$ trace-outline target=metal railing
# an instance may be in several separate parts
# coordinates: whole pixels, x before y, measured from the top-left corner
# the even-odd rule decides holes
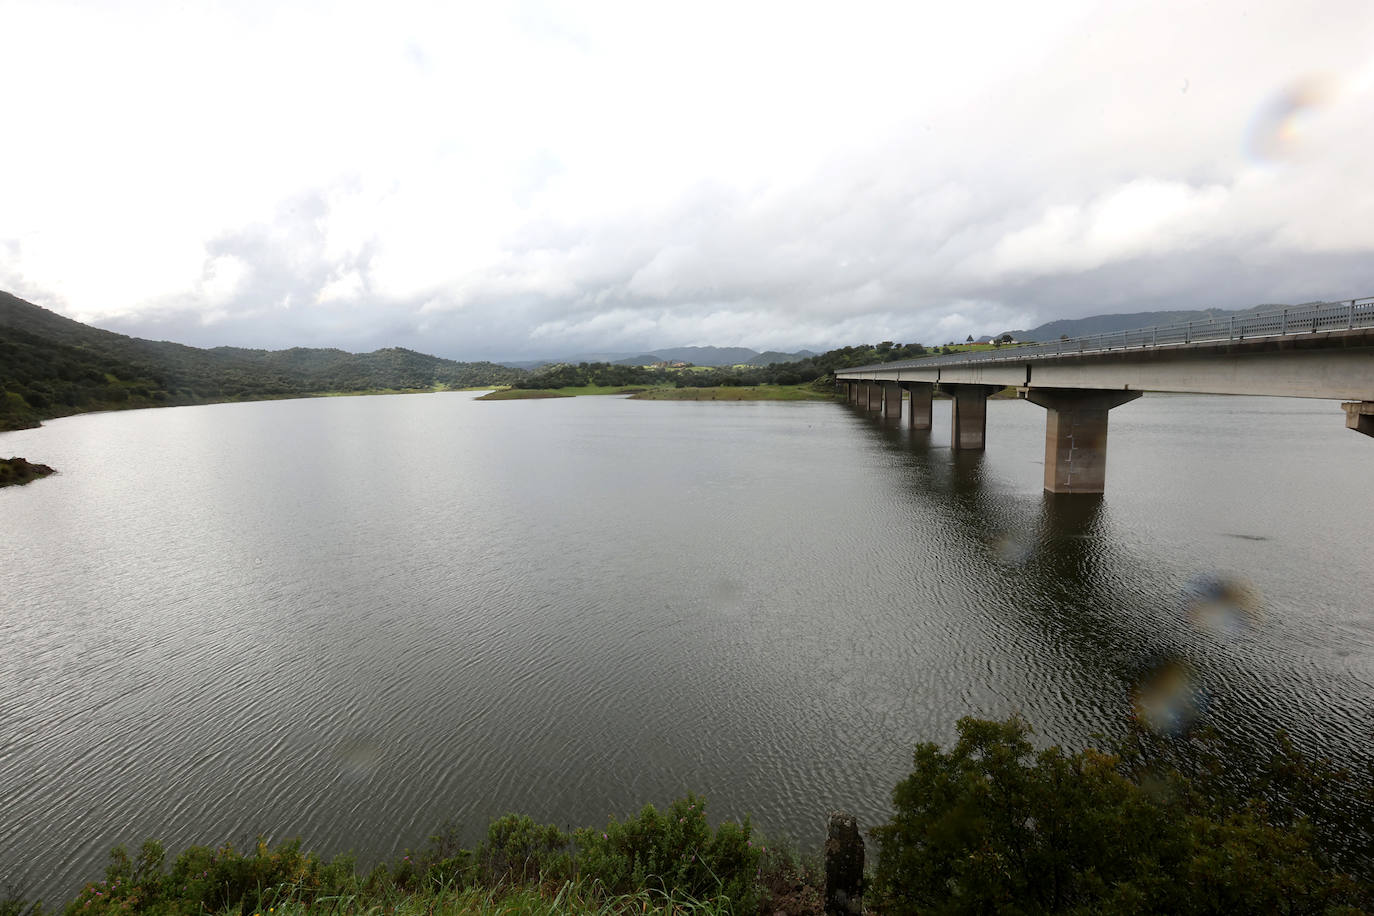
[[[1222,316],[1181,323],[1106,333],[1048,342],[1006,346],[989,350],[964,352],[835,370],[838,374],[870,370],[955,365],[977,362],[1021,361],[1028,359],[1223,341],[1232,341],[1374,327],[1374,296],[1358,299],[1286,308],[1270,312]]]

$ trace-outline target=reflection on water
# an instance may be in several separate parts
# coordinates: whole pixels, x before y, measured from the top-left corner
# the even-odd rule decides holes
[[[0,862],[16,879],[55,898],[98,871],[110,845],[158,835],[170,845],[300,835],[325,854],[352,848],[366,861],[416,844],[446,820],[475,833],[488,818],[515,809],[558,824],[588,824],[693,790],[706,794],[716,815],[751,812],[760,825],[814,845],[832,806],[878,822],[918,740],[949,741],[960,715],[1024,715],[1044,740],[1080,745],[1137,717],[1168,733],[1202,722],[1235,739],[1256,740],[1283,726],[1302,743],[1354,764],[1374,759],[1374,621],[1369,618],[1371,512],[1358,499],[1371,452],[1327,404],[1230,398],[1145,398],[1114,412],[1107,496],[1050,496],[1041,492],[1044,412],[1021,402],[990,402],[986,453],[950,451],[947,403],[937,403],[932,432],[873,421],[844,404],[644,402],[610,399],[484,403],[452,394],[228,405],[77,417],[1,438],[0,450],[53,464],[64,474],[0,496],[0,799]]]
[[[1013,576],[1022,601],[1015,611],[1023,624],[1034,626],[1109,691],[1098,693],[1103,731],[1132,717],[1158,730],[1176,734],[1201,724],[1257,742],[1278,729],[1304,731],[1313,746],[1355,766],[1374,757],[1374,709],[1371,705],[1370,617],[1362,599],[1341,591],[1342,566],[1333,560],[1323,586],[1337,595],[1329,620],[1306,619],[1308,626],[1334,625],[1336,633],[1353,625],[1362,633],[1353,697],[1332,688],[1334,672],[1275,671],[1274,663],[1291,661],[1290,633],[1260,633],[1268,619],[1261,588],[1234,569],[1246,567],[1292,585],[1288,573],[1313,552],[1310,546],[1280,559],[1259,546],[1272,536],[1223,532],[1224,537],[1258,545],[1245,564],[1210,566],[1204,553],[1190,557],[1190,566],[1162,564],[1151,553],[1170,544],[1140,540],[1127,526],[1130,519],[1112,508],[1124,502],[1122,491],[1148,501],[1150,490],[1129,493],[1134,482],[1109,479],[1110,496],[1037,492],[1031,483],[1018,493],[1008,492],[1002,475],[1016,460],[1005,452],[951,452],[937,414],[934,433],[874,421],[851,407],[874,437],[917,469],[911,481],[924,510],[933,502],[940,522],[986,545],[988,558]],[[1254,463],[1273,475],[1260,500],[1241,486],[1217,490],[1229,514],[1212,514],[1203,505],[1166,517],[1165,532],[1197,538],[1202,524],[1226,524],[1241,498],[1252,508],[1273,500],[1275,512],[1266,522],[1280,532],[1290,527],[1286,506],[1301,503],[1295,492],[1280,504],[1277,500],[1285,473],[1302,479],[1314,470],[1277,453]],[[1164,465],[1125,461],[1137,443],[1117,429],[1130,414],[1116,412],[1112,471],[1144,469],[1156,489],[1173,485],[1157,479],[1167,470],[1181,468],[1184,474],[1210,473],[1209,464],[1234,474],[1229,455],[1206,439],[1192,439],[1189,458],[1205,465],[1200,473],[1173,459]],[[1191,428],[1197,421],[1191,409],[1202,404],[1218,413],[1239,403],[1252,408],[1233,422],[1248,422],[1274,402],[1263,399],[1163,398],[1151,405],[1155,420],[1174,422],[1168,410],[1183,407]],[[1333,437],[1340,457],[1322,464],[1348,477],[1368,460],[1356,441]],[[1013,420],[1038,433],[1044,414],[992,402],[999,416],[989,420],[990,442],[1000,422]],[[1294,417],[1332,422],[1306,402],[1283,402]],[[1332,523],[1352,537],[1364,525],[1341,509]],[[1314,527],[1301,532],[1330,544],[1345,537]],[[1028,434],[1014,440],[1024,460],[1039,443]],[[1305,707],[1322,720],[1317,728],[1293,712]],[[1306,459],[1313,451],[1288,431],[1276,438],[1301,444]],[[1291,587],[1273,603],[1279,606],[1294,600]],[[1320,488],[1330,505],[1335,482]],[[1335,644],[1327,649],[1339,658],[1350,658]],[[1281,539],[1301,544],[1290,529]],[[1169,431],[1165,422],[1150,432]],[[1357,551],[1346,541],[1347,556]]]

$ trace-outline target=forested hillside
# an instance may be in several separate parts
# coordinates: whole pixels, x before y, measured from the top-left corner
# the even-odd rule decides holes
[[[827,380],[837,368],[918,357],[945,349],[887,341],[874,345],[849,346],[795,360],[760,365],[762,359],[790,354],[755,354],[752,366],[668,368],[600,362],[546,366],[535,372],[484,362],[458,362],[395,347],[358,355],[335,349],[296,348],[274,351],[224,347],[201,349],[165,341],[151,341],[96,329],[0,291],[0,430],[30,427],[44,419],[88,411],[313,395],[334,392],[511,386],[533,389],[625,385],[680,387],[794,385]],[[717,348],[679,348],[682,354],[692,349],[715,352]]]
[[[0,430],[32,426],[42,419],[95,410],[268,398],[385,389],[423,389],[512,384],[527,373],[487,362],[461,363],[394,347],[360,355],[329,349],[256,350],[222,347],[209,350],[130,337],[84,325],[0,291]]]

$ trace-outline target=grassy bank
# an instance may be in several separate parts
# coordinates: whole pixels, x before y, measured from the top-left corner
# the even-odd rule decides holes
[[[595,396],[633,394],[644,390],[643,386],[634,386],[624,385],[618,386],[584,385],[555,388],[506,388],[494,390],[489,394],[478,398],[477,400],[511,400],[582,396]]]
[[[835,395],[815,389],[810,385],[774,385],[695,387],[662,387],[585,385],[548,389],[499,389],[477,400],[512,400],[578,396],[629,395],[632,399],[651,400],[831,400]]]
[[[477,398],[476,400],[488,401],[511,400],[542,399],[572,397],[572,394],[549,389],[499,389]]]
[[[759,385],[753,386],[682,387],[678,388],[654,388],[632,395],[632,399],[651,400],[692,400],[699,401],[722,400],[730,401],[773,400],[789,401],[802,400],[834,400],[835,394],[819,391],[811,385]]]

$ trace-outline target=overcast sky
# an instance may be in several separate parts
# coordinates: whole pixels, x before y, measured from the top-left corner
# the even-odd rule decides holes
[[[510,358],[704,344],[792,350],[889,339],[933,343],[1089,314],[1374,296],[1374,2],[1068,2],[598,3],[140,3],[1,0],[0,288],[102,328],[198,345],[408,347],[455,358]]]

